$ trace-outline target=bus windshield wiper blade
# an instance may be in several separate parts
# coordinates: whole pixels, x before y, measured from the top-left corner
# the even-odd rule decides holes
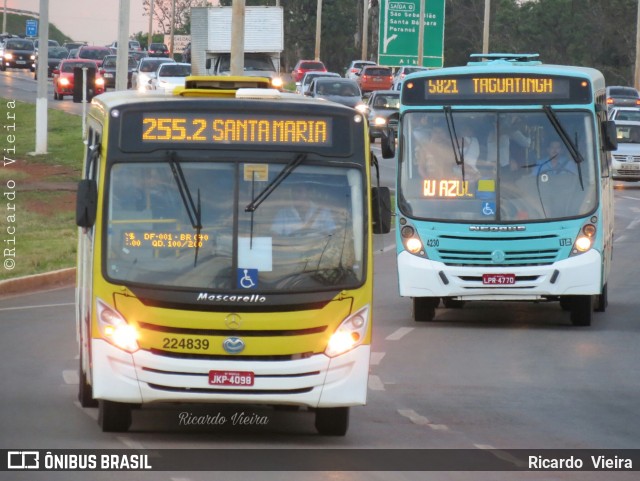
[[[283,181],[292,173],[292,171],[306,159],[308,154],[305,153],[301,153],[289,162],[282,170],[245,208],[245,212],[254,212]]]
[[[451,106],[445,106],[444,111],[453,152],[456,165],[461,166],[462,180],[464,183],[465,179],[464,145],[464,137],[461,146],[456,132]]]
[[[200,188],[197,192],[197,205],[195,204],[189,187],[187,183],[179,160],[175,151],[168,152],[170,167],[186,211],[192,226],[196,230],[195,249],[194,268],[197,263],[198,252],[200,241],[200,233],[202,228],[201,215]]]
[[[581,187],[584,191],[584,186],[581,168],[581,165],[584,160],[582,155],[562,125],[556,114],[549,105],[544,105],[543,110],[547,117],[571,155],[577,167]]]

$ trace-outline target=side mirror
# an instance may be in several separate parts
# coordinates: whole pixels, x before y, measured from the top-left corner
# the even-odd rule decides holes
[[[372,228],[374,234],[385,234],[390,232],[391,226],[391,200],[390,189],[387,187],[372,187],[372,222],[373,220]]]
[[[90,228],[95,224],[97,209],[97,186],[95,180],[84,179],[79,182],[77,191],[76,202],[76,223],[79,227]]]
[[[615,121],[611,120],[606,120],[608,121],[603,122],[603,146],[606,151],[613,151],[618,148],[617,133]]]
[[[207,58],[206,61],[206,69],[209,70],[211,69],[212,60],[211,58]]]
[[[395,155],[395,134],[392,128],[385,128],[381,134],[381,149],[382,157],[386,159],[393,158]]]

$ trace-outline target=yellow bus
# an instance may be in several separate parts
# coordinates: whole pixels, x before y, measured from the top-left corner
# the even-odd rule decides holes
[[[320,102],[267,88],[269,79],[193,77],[171,95],[143,95],[133,92],[115,92],[94,97],[88,113],[85,162],[78,190],[77,221],[79,228],[77,299],[77,330],[80,349],[80,401],[83,406],[99,406],[99,424],[104,432],[124,432],[132,425],[132,409],[151,404],[179,402],[303,406],[315,412],[315,426],[320,434],[344,435],[348,429],[349,407],[366,403],[372,321],[372,234],[389,232],[391,212],[377,207],[389,204],[389,189],[371,186],[371,160],[366,119],[358,111],[328,102]]]

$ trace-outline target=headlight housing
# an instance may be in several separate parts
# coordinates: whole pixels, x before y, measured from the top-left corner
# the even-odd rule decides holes
[[[335,357],[343,354],[362,344],[366,338],[369,322],[369,306],[366,306],[348,317],[343,321],[330,338],[325,351],[325,354],[330,357]]]
[[[99,330],[103,338],[113,345],[127,352],[132,353],[138,350],[139,346],[137,342],[139,335],[135,327],[128,324],[121,314],[101,300],[97,298],[96,302],[97,308],[97,317]]]
[[[427,257],[423,244],[417,232],[413,226],[407,223],[407,219],[401,218],[400,223],[402,226],[400,230],[400,234],[403,245],[406,251],[414,255],[421,257]]]
[[[597,229],[595,223],[598,219],[592,219],[592,223],[588,223],[583,226],[575,240],[572,249],[570,256],[574,256],[582,254],[589,251],[593,246],[597,232]]]

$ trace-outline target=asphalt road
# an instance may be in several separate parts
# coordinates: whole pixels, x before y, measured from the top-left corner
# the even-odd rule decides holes
[[[637,282],[637,240],[640,229],[640,188],[630,185],[616,190],[616,237],[613,275],[610,280],[610,305],[606,313],[597,314],[593,327],[572,328],[567,314],[555,304],[469,303],[461,310],[438,310],[434,323],[417,324],[411,320],[410,301],[397,296],[393,239],[379,240],[375,258],[375,324],[368,406],[352,409],[351,429],[345,438],[321,437],[314,432],[312,413],[279,411],[257,406],[159,406],[134,412],[133,429],[123,434],[103,434],[96,425],[97,409],[80,407],[77,401],[77,349],[74,330],[73,287],[37,293],[25,293],[0,300],[0,375],[5,387],[0,395],[0,449],[83,449],[210,449],[293,448],[440,449],[640,449],[637,421],[640,398],[640,365]],[[398,479],[495,480],[528,479],[637,480],[637,473],[542,473],[493,473],[489,479],[476,473],[346,472],[330,474],[331,479]],[[248,426],[190,426],[179,422],[183,414],[231,417],[238,412],[268,420],[264,424]],[[249,479],[240,472],[212,476],[208,473],[125,473],[126,479],[185,480],[224,479]],[[0,479],[110,479],[108,473],[35,473],[5,478],[0,471]],[[309,472],[304,474],[263,472],[252,475],[252,479],[326,479],[327,473]]]
[[[639,449],[638,414],[640,403],[640,376],[638,272],[640,224],[640,185],[619,183],[616,192],[616,230],[613,271],[609,285],[610,304],[606,313],[596,314],[594,324],[587,328],[571,327],[568,315],[557,304],[493,303],[469,303],[461,310],[438,309],[434,323],[417,324],[411,320],[411,302],[397,295],[393,236],[376,239],[375,270],[375,322],[368,406],[352,409],[351,428],[345,438],[321,437],[314,432],[312,412],[278,411],[258,406],[158,406],[134,412],[132,429],[126,433],[102,433],[96,424],[97,408],[81,408],[76,399],[78,365],[72,287],[0,298],[0,378],[4,387],[0,392],[0,449],[143,449],[158,459],[164,449],[228,449],[235,453],[252,448],[303,449],[411,449],[453,449],[442,456],[460,456],[461,466],[467,450],[491,452],[506,463],[515,463],[505,449]],[[638,479],[637,472],[491,472],[333,471],[330,458],[325,472],[237,472],[209,473],[193,471],[141,473],[0,472],[0,480],[108,480],[112,479],[176,481],[217,480],[426,480],[572,480],[589,481]],[[232,425],[194,426],[181,423],[182,415],[257,416],[267,421],[259,425]],[[14,81],[21,73],[0,73],[0,86],[12,85],[12,98],[29,89],[29,78]],[[393,162],[380,159],[388,176]],[[67,100],[51,104],[77,105]],[[291,457],[305,457],[289,450]]]

